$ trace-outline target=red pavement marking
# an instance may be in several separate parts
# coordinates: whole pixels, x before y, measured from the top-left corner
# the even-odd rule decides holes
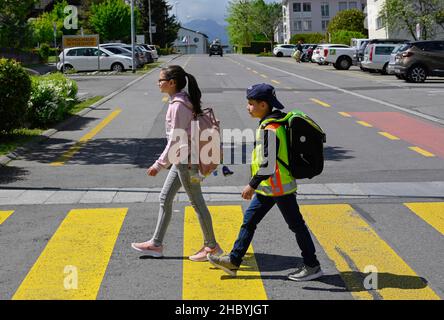
[[[444,128],[397,112],[349,112],[349,114],[359,119],[367,122],[378,128],[412,144],[412,146],[418,146],[440,157],[444,157]]]

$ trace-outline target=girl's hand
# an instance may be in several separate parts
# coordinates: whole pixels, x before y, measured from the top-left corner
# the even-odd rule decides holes
[[[250,185],[247,185],[244,189],[242,193],[242,198],[246,200],[251,200],[255,192],[255,188],[254,190]]]
[[[153,176],[153,177],[157,175],[159,171],[152,166],[148,169],[147,170],[147,175],[149,176]]]

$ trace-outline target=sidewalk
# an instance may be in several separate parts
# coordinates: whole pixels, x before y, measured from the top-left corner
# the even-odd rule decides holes
[[[57,204],[85,204],[92,203],[96,204],[127,203],[157,202],[161,188],[115,188],[69,189],[34,188],[23,189],[2,187],[0,191],[0,205],[34,205]],[[385,183],[317,184],[299,184],[298,200],[329,200],[382,198],[418,198],[444,200],[444,181],[436,181],[438,182]],[[202,187],[205,201],[228,202],[237,202],[242,201],[241,196],[243,186],[223,186],[219,187]],[[188,196],[181,190],[176,197],[177,202],[188,202]]]

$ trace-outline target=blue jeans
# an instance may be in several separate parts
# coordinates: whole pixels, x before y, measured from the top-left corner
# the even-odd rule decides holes
[[[240,265],[244,256],[245,255],[252,240],[257,226],[276,203],[291,231],[295,233],[297,243],[300,249],[305,264],[310,267],[318,266],[319,262],[316,257],[314,244],[310,234],[301,214],[296,199],[296,194],[291,194],[278,197],[273,197],[256,194],[244,215],[244,219],[238,237],[230,254],[231,262],[236,265]]]

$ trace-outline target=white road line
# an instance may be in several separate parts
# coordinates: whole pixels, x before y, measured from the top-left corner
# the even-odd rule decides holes
[[[360,94],[344,89],[318,81],[308,78],[289,72],[254,61],[245,59],[241,57],[241,59],[245,60],[252,63],[277,71],[281,72],[294,77],[325,87],[345,93],[363,99],[370,101],[402,111],[440,124],[444,125],[444,120],[412,110],[387,102]]]

